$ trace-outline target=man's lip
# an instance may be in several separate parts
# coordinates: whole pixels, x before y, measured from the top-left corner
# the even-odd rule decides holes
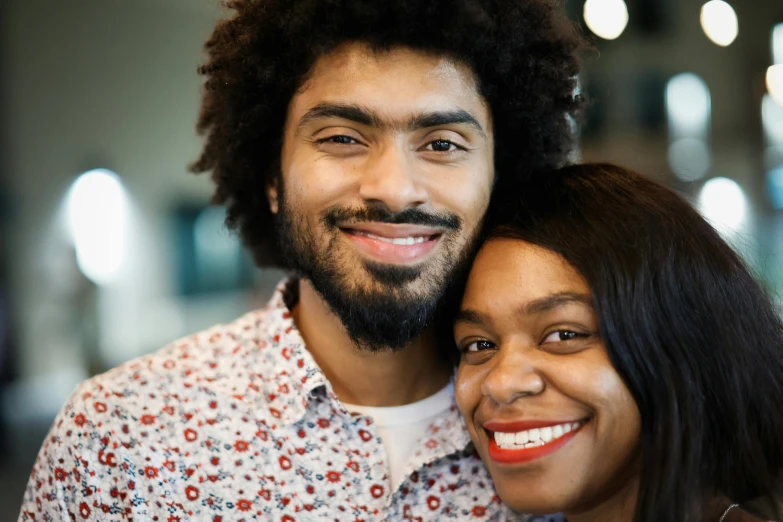
[[[389,238],[426,237],[430,237],[442,234],[442,230],[430,227],[414,225],[375,223],[369,222],[367,223],[361,223],[341,225],[339,228],[348,233],[355,232],[366,234],[371,234],[375,236]]]
[[[508,433],[514,433],[539,428],[549,427],[563,424],[576,423],[583,423],[587,421],[587,418],[576,418],[567,420],[530,420],[508,421],[498,421],[492,420],[482,424],[487,431],[493,432]]]

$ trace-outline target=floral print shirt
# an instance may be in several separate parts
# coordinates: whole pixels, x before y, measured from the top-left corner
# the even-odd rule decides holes
[[[317,520],[513,520],[495,492],[489,474],[471,447],[466,427],[454,405],[430,426],[397,491],[391,490],[384,450],[371,418],[349,415],[305,347],[285,303],[282,283],[266,308],[172,344],[157,353],[132,361],[81,384],[59,413],[41,449],[27,485],[19,521],[99,520],[104,521],[236,521],[265,520],[286,522]]]

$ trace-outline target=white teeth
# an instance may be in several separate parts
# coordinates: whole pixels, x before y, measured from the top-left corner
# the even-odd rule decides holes
[[[573,423],[566,423],[559,425],[533,429],[515,433],[503,432],[494,432],[494,437],[495,441],[499,447],[507,449],[512,448],[527,448],[539,446],[546,444],[561,437],[566,434],[580,427],[581,423],[575,422]]]
[[[368,233],[359,232],[359,234],[363,235],[370,238],[389,243],[397,245],[406,245],[406,246],[425,242],[428,238],[424,236],[411,237],[399,238],[391,238],[383,237]]]

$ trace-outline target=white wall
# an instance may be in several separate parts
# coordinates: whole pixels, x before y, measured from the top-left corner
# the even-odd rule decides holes
[[[103,325],[104,355],[111,365],[158,347],[193,328],[227,319],[251,305],[244,295],[184,304],[171,298],[173,285],[166,214],[175,200],[188,199],[207,200],[211,191],[209,179],[186,174],[186,165],[197,157],[201,144],[193,129],[199,106],[201,80],[195,71],[202,59],[202,46],[220,12],[213,0],[3,0],[6,12],[2,24],[3,43],[2,112],[9,150],[5,162],[15,208],[11,224],[11,276],[22,376],[28,377],[67,372],[77,379],[84,373],[84,356],[78,343],[69,338],[66,326],[70,303],[68,291],[51,273],[69,268],[61,231],[56,225],[63,195],[76,175],[90,168],[105,167],[118,172],[130,194],[135,212],[125,281],[118,288],[101,291],[98,297]]]

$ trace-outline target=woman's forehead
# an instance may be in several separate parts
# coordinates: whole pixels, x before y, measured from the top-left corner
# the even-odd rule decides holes
[[[465,303],[472,301],[497,302],[513,302],[518,305],[546,296],[565,293],[590,294],[589,287],[581,275],[560,255],[550,250],[518,239],[500,238],[492,238],[482,246],[472,267],[465,294]]]

